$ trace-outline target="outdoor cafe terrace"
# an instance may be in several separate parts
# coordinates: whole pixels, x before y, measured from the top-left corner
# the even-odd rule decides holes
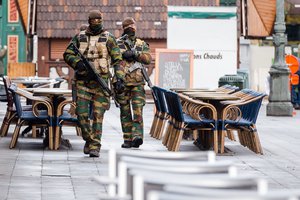
[[[12,123],[9,127],[7,134],[0,138],[0,199],[53,199],[59,197],[63,199],[111,199],[106,196],[116,194],[124,197],[120,199],[174,199],[200,199],[201,195],[208,195],[210,199],[232,199],[235,193],[238,200],[247,193],[250,199],[299,199],[300,179],[299,161],[300,151],[299,121],[300,111],[296,109],[293,117],[272,117],[266,116],[266,106],[267,102],[263,94],[251,90],[229,91],[224,87],[215,91],[199,91],[175,89],[171,91],[156,87],[154,94],[158,95],[156,100],[164,100],[168,107],[166,115],[156,101],[148,101],[144,110],[144,144],[138,149],[125,150],[120,148],[123,139],[119,119],[119,109],[112,104],[110,109],[105,115],[101,154],[99,158],[90,158],[84,155],[82,151],[84,143],[75,124],[62,125],[62,138],[60,130],[61,124],[56,121],[52,121],[58,129],[54,128],[48,144],[38,131],[34,135],[31,131],[22,136],[22,131],[27,127],[23,125],[18,138],[15,130],[16,124]],[[42,89],[21,89],[11,90],[11,92],[27,98],[32,97],[34,101],[42,101],[53,98],[54,93],[47,97],[41,99]],[[50,103],[49,106],[56,104],[53,119],[58,119],[62,113],[57,112],[60,104],[71,98],[71,90],[66,90],[63,94],[68,94],[64,100]],[[7,102],[1,102],[0,112],[1,124],[7,111]],[[118,169],[113,173],[113,162],[121,163],[129,169],[125,171]],[[165,187],[154,192],[150,192],[149,183]],[[124,173],[134,181],[120,181]],[[217,185],[222,180],[222,192]],[[252,122],[251,128],[247,125],[247,120]],[[199,131],[182,131],[187,128]],[[118,181],[113,181],[113,174]],[[277,195],[270,195],[273,190]],[[48,90],[50,94],[53,83]],[[13,134],[16,140],[12,143]],[[253,114],[257,119],[252,120]],[[239,127],[243,127],[238,134]],[[27,102],[21,101],[22,105]],[[200,195],[198,190],[203,191]],[[133,187],[132,191],[127,189]],[[61,89],[57,88],[56,93]]]

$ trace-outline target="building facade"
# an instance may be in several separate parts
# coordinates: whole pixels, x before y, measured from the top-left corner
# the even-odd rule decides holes
[[[24,31],[16,2],[13,0],[1,0],[0,3],[0,46],[7,46],[7,51],[6,55],[3,60],[4,66],[4,74],[7,74],[7,66],[14,63],[22,62],[26,62],[27,52],[27,41],[26,36]]]
[[[122,0],[104,0],[100,1],[62,0],[53,1],[43,0],[2,0],[1,17],[1,30],[7,30],[0,32],[1,36],[2,44],[7,44],[7,33],[13,30],[17,32],[18,28],[4,29],[7,25],[3,23],[4,19],[8,23],[6,11],[3,6],[7,6],[7,2],[15,2],[20,15],[18,24],[23,27],[23,34],[27,39],[22,43],[23,49],[19,48],[19,62],[28,60],[37,64],[37,75],[42,76],[49,76],[50,72],[54,70],[58,76],[63,76],[69,80],[73,75],[72,70],[67,67],[62,59],[62,55],[72,36],[78,33],[80,25],[87,22],[88,10],[97,8],[103,12],[105,29],[112,33],[117,37],[121,34],[121,22],[124,17],[130,16],[136,19],[138,26],[138,35],[150,44],[153,57],[154,58],[155,48],[166,48],[167,44],[167,5],[190,6],[237,6],[238,10],[238,42],[241,36],[252,39],[255,38],[261,39],[271,35],[273,31],[274,20],[275,14],[276,0],[188,0],[184,1],[178,0],[156,0],[150,1],[140,0],[136,1]],[[293,20],[298,15],[293,6],[297,0],[285,0],[287,5],[287,14],[293,13]],[[246,57],[240,58],[238,54],[238,69]],[[153,60],[152,66],[149,67],[149,73],[153,69],[155,60]],[[19,39],[19,47],[21,40]]]

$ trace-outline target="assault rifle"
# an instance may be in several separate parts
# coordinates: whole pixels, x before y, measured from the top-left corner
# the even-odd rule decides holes
[[[68,47],[68,48],[70,47],[74,52],[76,54],[80,57],[81,60],[84,64],[86,70],[90,76],[94,78],[94,80],[98,82],[101,88],[105,91],[107,97],[112,95],[112,92],[105,81],[104,81],[96,70],[92,62],[91,64],[82,54],[73,42],[71,42]]]
[[[151,90],[152,90],[153,85],[149,77],[143,64],[139,62],[134,61],[136,62],[129,68],[129,72],[131,72],[137,69],[141,69],[142,74],[144,78]],[[135,50],[133,46],[131,41],[129,40],[129,36],[126,34],[123,35],[123,36],[119,38],[119,40],[123,40],[125,45],[131,50]]]

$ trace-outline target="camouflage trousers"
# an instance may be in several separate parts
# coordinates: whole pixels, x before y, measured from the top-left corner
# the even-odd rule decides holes
[[[103,92],[99,85],[94,81],[87,81],[89,82],[81,81],[77,81],[76,84],[77,92],[76,97],[77,95],[76,104],[77,102],[76,112],[82,133],[82,136],[85,141],[89,143],[89,147],[92,151],[92,149],[100,149],[101,145],[102,128],[102,124],[105,111],[109,109],[110,104],[109,99]]]
[[[133,138],[138,137],[143,137],[143,118],[142,114],[143,110],[143,106],[145,105],[145,94],[144,85],[139,85],[135,86],[125,86],[124,92],[123,93],[118,95],[118,101],[120,104],[120,115],[123,134],[123,139],[126,141],[131,141]]]

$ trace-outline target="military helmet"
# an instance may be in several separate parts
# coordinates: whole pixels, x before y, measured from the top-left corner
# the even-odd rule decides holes
[[[102,19],[102,13],[98,10],[91,10],[89,14],[89,20],[92,19]]]
[[[123,29],[132,24],[135,24],[136,23],[134,19],[131,17],[127,17],[123,20],[122,25]]]

